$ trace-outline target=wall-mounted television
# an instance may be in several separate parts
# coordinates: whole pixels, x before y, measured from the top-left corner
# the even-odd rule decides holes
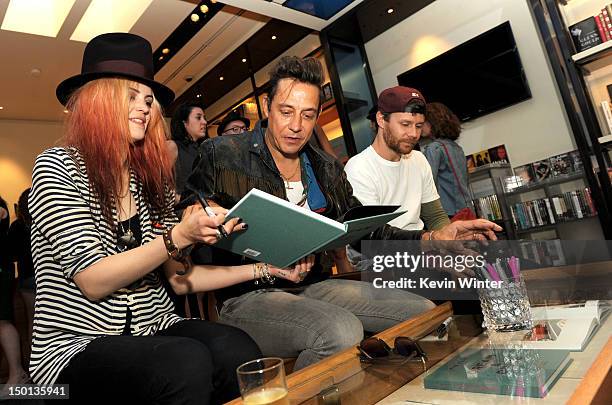
[[[463,121],[468,121],[531,98],[531,94],[511,28],[509,21],[479,35],[458,46],[404,73],[400,74],[397,78],[400,85],[417,88],[422,92],[428,102],[440,102],[446,105]]]

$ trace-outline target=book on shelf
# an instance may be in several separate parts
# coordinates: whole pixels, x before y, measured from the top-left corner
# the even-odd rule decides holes
[[[583,170],[583,163],[578,150],[576,150],[568,152],[568,157],[569,155],[572,164],[573,172],[577,173],[578,172],[582,172]]]
[[[600,17],[601,21],[604,26],[604,30],[606,31],[608,35],[608,39],[612,39],[612,21],[610,17],[610,13],[608,9],[605,7],[601,10]],[[608,5],[611,9],[612,11],[612,6]]]
[[[501,210],[497,196],[498,195],[493,194],[488,196],[478,198],[473,200],[475,209],[478,217],[490,220],[501,220],[502,218]]]
[[[227,218],[239,217],[250,226],[248,230],[235,232],[217,242],[214,246],[263,262],[282,268],[289,266],[309,254],[339,248],[356,241],[404,213],[406,211],[396,211],[400,206],[359,206],[347,211],[342,218],[343,222],[339,222],[257,189],[252,189],[228,211]]]
[[[545,266],[561,266],[566,264],[566,260],[561,240],[557,239],[545,240],[521,242],[519,244],[523,257]]]
[[[532,164],[527,164],[525,165],[519,166],[514,168],[514,172],[516,176],[519,176],[522,180],[523,186],[526,185],[530,184],[535,181],[535,173]]]
[[[607,30],[604,29],[603,14],[601,13],[598,15],[594,16],[598,29],[601,39],[602,37],[602,42],[606,42],[609,38],[609,33],[608,35]]]
[[[603,43],[605,41],[601,38],[596,19],[594,15],[583,20],[568,27],[573,42],[577,53],[581,52]]]
[[[540,181],[548,179],[552,176],[551,164],[549,158],[541,160],[532,163],[535,177],[535,181],[539,182]]]
[[[424,378],[424,388],[433,389],[490,394],[540,398],[545,397],[567,367],[571,361],[568,350],[513,349],[505,348],[484,349],[470,348],[459,353]]]
[[[590,340],[608,314],[610,309],[609,303],[605,301],[592,300],[577,304],[553,306],[532,307],[531,312],[534,325],[530,332],[521,337],[516,337],[522,341],[522,347],[533,349],[553,350],[560,349],[574,351],[582,351],[588,344]]]
[[[561,176],[568,175],[573,173],[573,167],[572,160],[568,153],[565,153],[554,156],[550,158],[550,162],[552,167],[552,175],[555,177]]]
[[[601,102],[601,106],[607,127],[608,134],[612,134],[612,113],[611,109],[610,104],[607,100],[605,100]]]

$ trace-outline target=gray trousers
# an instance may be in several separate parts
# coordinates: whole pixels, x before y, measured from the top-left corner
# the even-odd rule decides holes
[[[363,338],[364,329],[370,332],[379,332],[430,309],[435,306],[431,301],[406,291],[374,288],[371,283],[351,280],[329,279],[309,286],[299,293],[288,292],[278,289],[258,290],[227,300],[220,311],[220,321],[246,331],[257,343],[265,356],[297,357],[295,370],[305,367],[333,354],[359,343]]]

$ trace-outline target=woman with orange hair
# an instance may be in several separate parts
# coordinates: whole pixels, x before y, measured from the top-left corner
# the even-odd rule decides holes
[[[166,133],[160,105],[170,104],[174,96],[170,89],[154,81],[151,45],[137,35],[114,33],[95,37],[85,48],[82,73],[61,82],[56,94],[70,112],[67,117],[64,145],[46,150],[36,160],[29,203],[32,220],[32,248],[37,289],[32,352],[30,370],[34,382],[40,384],[69,383],[70,400],[76,403],[170,403],[195,404],[224,402],[239,395],[235,372],[237,366],[262,354],[247,334],[236,328],[199,320],[185,320],[175,314],[165,284],[180,294],[189,292],[191,274],[205,272],[209,290],[253,279],[251,268],[228,269],[190,265],[187,259],[188,247],[195,243],[215,243],[221,233],[218,228],[224,221],[225,210],[217,208],[217,216],[211,219],[199,206],[188,207],[180,223],[173,212],[174,192],[171,163],[165,148]],[[235,218],[224,225],[227,233],[245,228]]]

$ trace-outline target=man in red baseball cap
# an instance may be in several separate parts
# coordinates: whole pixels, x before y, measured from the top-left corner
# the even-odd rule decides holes
[[[408,211],[389,224],[407,230],[438,230],[450,222],[441,204],[429,164],[422,153],[413,149],[419,140],[425,120],[426,100],[418,89],[401,86],[395,86],[381,92],[377,103],[378,107],[376,113],[377,133],[373,144],[357,155],[350,159],[345,168],[348,179],[353,188],[354,195],[365,205],[401,205],[400,209]]]

